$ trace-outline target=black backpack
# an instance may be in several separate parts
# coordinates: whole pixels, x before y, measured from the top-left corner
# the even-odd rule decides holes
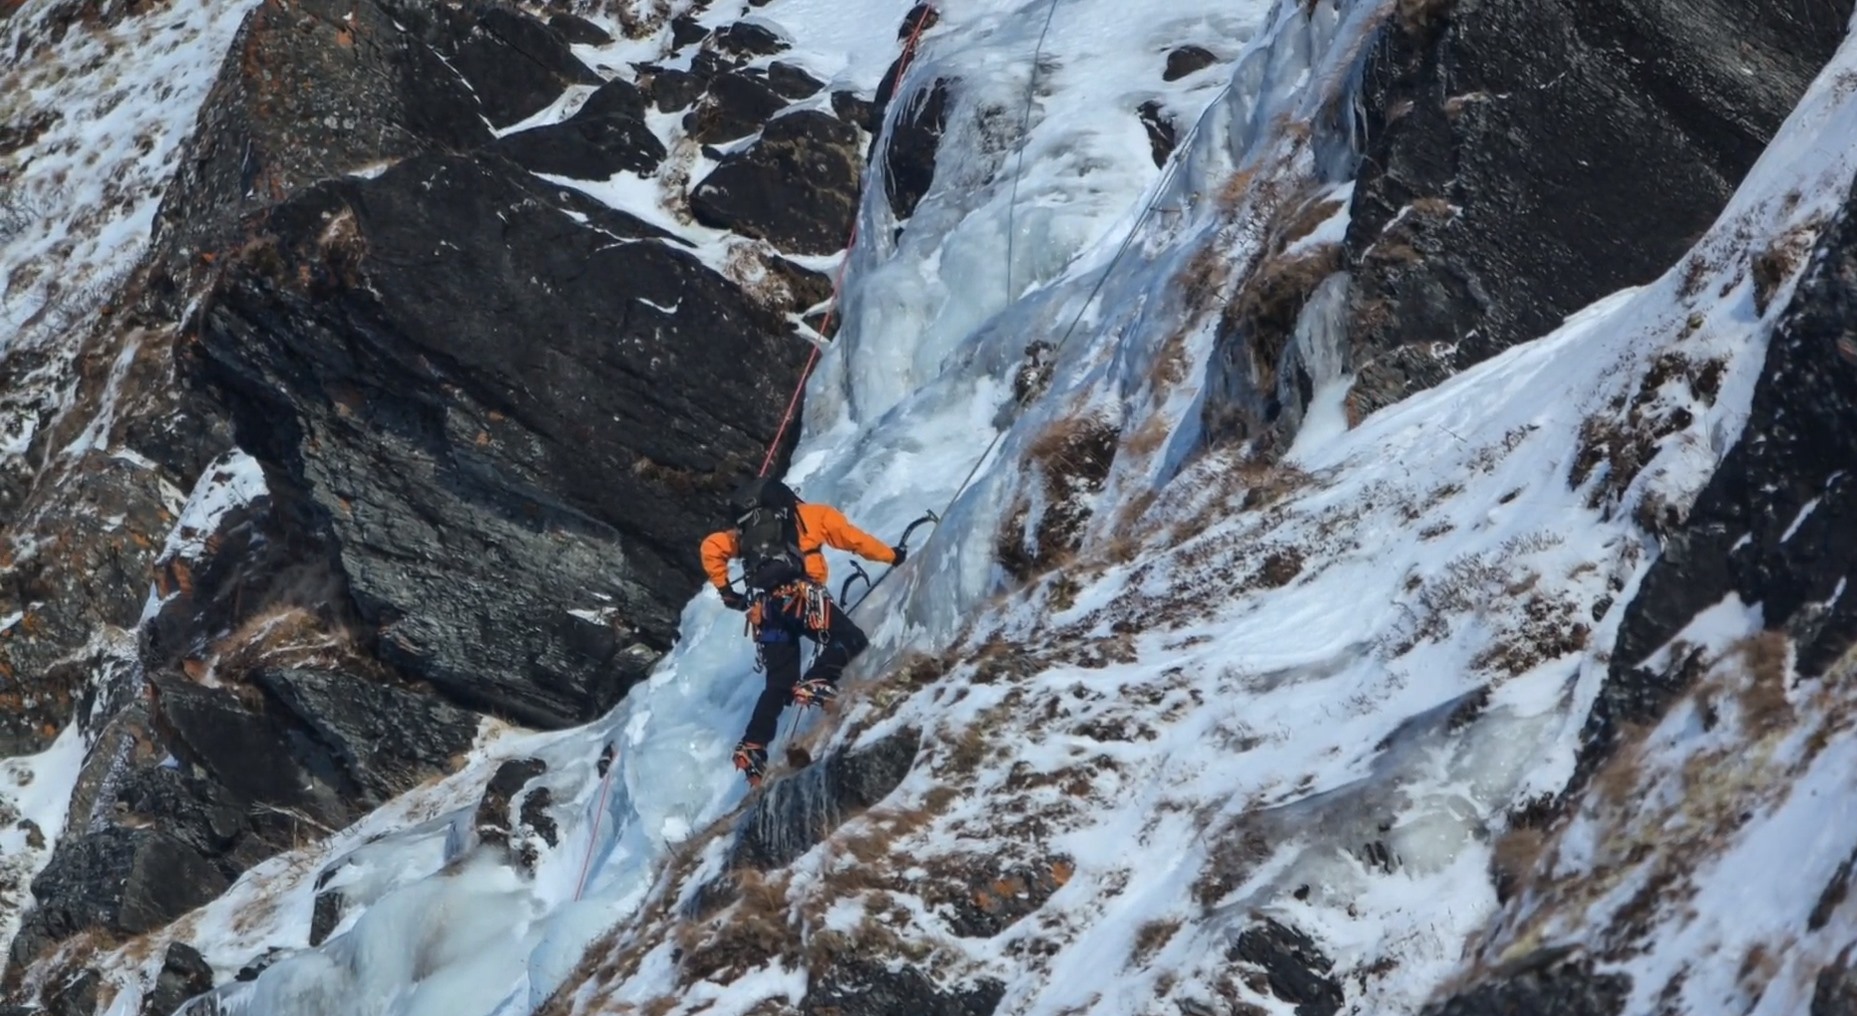
[[[769,590],[806,576],[804,557],[800,544],[800,526],[797,511],[800,499],[780,481],[768,478],[757,478],[740,489],[729,501],[739,532],[739,553],[743,561],[744,577],[750,588]]]

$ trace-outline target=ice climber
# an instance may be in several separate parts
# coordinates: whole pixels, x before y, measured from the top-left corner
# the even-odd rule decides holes
[[[765,771],[768,744],[772,741],[781,712],[789,702],[802,706],[831,700],[844,667],[869,644],[866,636],[832,599],[827,589],[828,567],[821,549],[826,544],[881,564],[900,565],[907,555],[903,546],[891,546],[852,525],[841,511],[826,505],[803,502],[780,481],[758,477],[730,498],[731,526],[708,536],[701,544],[701,564],[726,606],[746,613],[766,682],[745,732],[733,753],[733,764],[757,786]],[[815,641],[821,648],[803,680],[800,676],[801,636]],[[732,588],[728,563],[739,557],[747,593]]]

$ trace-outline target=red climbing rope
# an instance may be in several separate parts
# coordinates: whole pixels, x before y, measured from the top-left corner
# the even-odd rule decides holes
[[[820,356],[820,345],[814,344],[775,435],[769,446],[759,472],[762,477],[767,475],[785,435],[795,416],[806,384]],[[842,257],[819,331],[821,338],[829,338],[838,300],[858,234],[857,211],[862,205],[862,196],[860,192]],[[932,4],[922,4],[914,26],[904,44],[895,78],[896,85],[900,85],[915,56],[918,41],[924,29],[939,19]]]
[[[603,756],[606,762],[592,828],[573,898],[576,902],[582,899],[590,870],[592,858],[598,844],[598,839],[603,817],[607,809],[613,775],[618,767],[618,754],[616,745],[610,742]]]

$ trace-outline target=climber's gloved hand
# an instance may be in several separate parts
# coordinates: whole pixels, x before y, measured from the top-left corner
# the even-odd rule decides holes
[[[716,588],[724,606],[737,611],[747,611],[749,604],[749,598],[730,587],[720,587]]]
[[[907,557],[907,548],[903,546],[899,545],[891,548],[893,559],[891,563],[891,567],[899,567],[903,565]]]

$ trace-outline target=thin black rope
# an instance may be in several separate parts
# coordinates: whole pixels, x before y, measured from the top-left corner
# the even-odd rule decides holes
[[[1022,176],[1025,150],[1029,145],[1030,118],[1035,99],[1042,52],[1059,0],[1051,0],[1043,26],[1035,47],[1022,117],[1020,144],[1017,150],[1008,208],[1005,302],[1008,306],[1013,300],[1014,250],[1016,234],[1016,212],[1019,182]]]

